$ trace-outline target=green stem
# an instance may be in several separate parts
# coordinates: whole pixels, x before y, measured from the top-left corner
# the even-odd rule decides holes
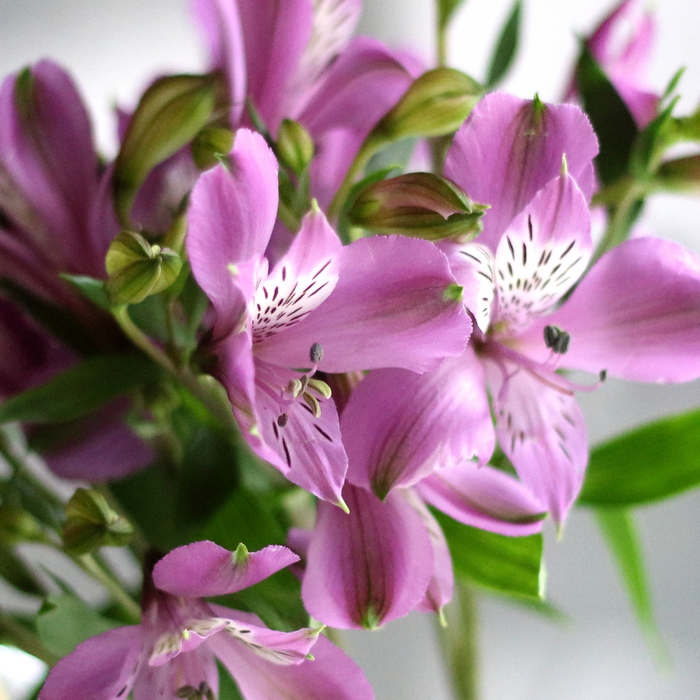
[[[348,196],[355,182],[362,173],[377,149],[377,140],[368,138],[359,150],[342,183],[331,203],[327,212],[329,220],[336,223],[342,211]]]
[[[50,666],[54,666],[61,658],[47,650],[36,634],[3,612],[0,612],[0,633],[8,639],[14,646],[39,659]]]
[[[454,696],[458,700],[477,700],[478,694],[477,631],[477,617],[476,602],[472,590],[464,583],[456,579],[453,600],[444,610],[446,623],[440,629],[440,640],[443,653],[442,656],[447,665]]]
[[[101,584],[109,593],[114,601],[118,604],[131,619],[135,623],[139,623],[141,616],[141,610],[139,605],[124,590],[119,582],[106,573],[91,554],[77,556],[72,556],[73,560],[85,571]]]
[[[436,33],[437,64],[439,66],[447,66],[447,27],[442,25],[441,21],[438,21]]]
[[[168,355],[155,345],[151,341],[134,323],[128,313],[128,307],[125,305],[112,308],[112,313],[124,332],[135,345],[169,373],[174,378],[182,384],[197,398],[203,403],[206,407],[225,427],[238,433],[238,425],[234,418],[229,405],[217,392],[209,387],[187,367],[178,368]]]

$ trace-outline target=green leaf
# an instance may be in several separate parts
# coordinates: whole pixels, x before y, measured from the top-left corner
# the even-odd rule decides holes
[[[598,506],[628,506],[646,503],[668,497],[700,485],[700,409],[691,412],[654,422],[598,446],[592,451],[585,480],[579,500],[580,504]]]
[[[543,552],[543,542],[540,534],[523,537],[509,537],[485,531],[462,524],[437,511],[433,511],[444,532],[451,553],[455,575],[459,578],[477,583],[504,595],[541,599],[543,592],[542,556]]]
[[[245,699],[240,692],[237,685],[225,667],[218,661],[219,677],[219,689],[218,700],[245,700]]]
[[[667,654],[655,623],[641,546],[631,514],[624,508],[601,508],[596,510],[598,522],[622,577],[631,603],[643,632],[650,646],[659,659],[667,658]]]
[[[632,150],[638,131],[636,124],[628,108],[587,47],[583,45],[576,70],[576,85],[584,106],[599,140],[600,152],[596,159],[596,168],[603,185],[610,184],[627,173]]]
[[[216,103],[216,79],[210,76],[190,75],[175,75],[158,79],[144,94],[131,119],[115,163],[113,179],[116,211],[122,226],[129,228],[130,213],[138,190],[152,169],[175,153],[195,137],[198,132],[207,124]]]
[[[93,357],[51,379],[47,383],[19,394],[0,405],[0,423],[15,421],[38,423],[62,422],[76,419],[91,412],[117,397],[158,379],[161,371],[145,356],[133,354],[112,354]]]
[[[516,0],[510,13],[499,35],[490,63],[485,88],[489,90],[496,86],[506,75],[514,59],[518,48],[521,24],[522,8],[521,0]]]
[[[26,565],[21,558],[17,556],[11,548],[4,545],[0,545],[0,576],[17,589],[25,593],[33,595],[43,594],[44,590],[33,573]]]
[[[47,649],[58,656],[62,657],[72,652],[79,643],[91,637],[107,631],[118,625],[103,617],[84,602],[71,593],[64,592],[49,597],[44,603],[36,619],[36,626],[40,639]]]
[[[106,311],[110,311],[111,305],[104,286],[104,281],[83,275],[71,275],[63,272],[60,276],[76,288],[88,299],[96,305]]]
[[[448,25],[457,9],[464,4],[465,0],[437,0],[438,24],[439,28],[442,30]]]

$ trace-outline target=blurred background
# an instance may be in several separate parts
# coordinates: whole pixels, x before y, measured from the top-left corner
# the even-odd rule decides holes
[[[565,622],[555,622],[486,594],[479,596],[479,665],[483,700],[698,700],[700,693],[700,495],[696,492],[636,511],[650,575],[657,622],[672,659],[665,665],[656,663],[635,622],[620,581],[592,517],[584,508],[573,512],[559,541],[551,528],[547,533],[547,592],[549,600],[568,617]],[[184,0],[0,0],[0,72],[3,76],[41,58],[52,57],[71,70],[93,114],[97,142],[107,156],[115,153],[114,105],[133,107],[142,88],[158,73],[197,71],[204,67],[204,55]],[[526,98],[538,93],[543,100],[558,101],[568,82],[580,36],[589,32],[612,6],[607,0],[525,0],[523,33],[516,66],[502,88]],[[347,649],[366,670],[379,700],[449,700],[448,682],[440,661],[432,617],[417,615],[389,624],[382,632],[346,634]],[[640,385],[610,380],[594,393],[580,395],[592,443],[649,420],[700,405],[699,383],[675,387]],[[650,83],[660,93],[680,66],[688,67],[682,81],[680,112],[690,112],[700,100],[700,4],[692,0],[658,0],[655,6],[659,27]],[[361,30],[419,54],[428,64],[432,61],[434,14],[431,0],[366,0]],[[450,33],[450,63],[479,79],[483,78],[495,38],[511,7],[511,0],[466,0]],[[650,201],[643,220],[650,232],[673,239],[700,253],[700,199],[659,195]],[[0,646],[0,699],[22,700],[43,671],[31,658]]]

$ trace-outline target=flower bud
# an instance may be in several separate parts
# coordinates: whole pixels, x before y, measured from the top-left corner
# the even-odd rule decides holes
[[[487,207],[473,202],[455,183],[443,177],[427,173],[411,173],[375,183],[363,190],[356,199],[349,213],[350,221],[355,225],[383,234],[395,233],[432,240],[456,236],[463,241],[474,237],[482,228],[481,218]]]
[[[678,192],[695,193],[700,192],[700,155],[693,155],[668,161],[662,164],[656,174],[655,182],[661,189]]]
[[[285,118],[280,125],[277,137],[277,152],[283,164],[287,166],[295,173],[299,175],[307,168],[314,154],[314,143],[308,131],[299,123]]]
[[[131,524],[124,518],[111,509],[103,496],[96,491],[78,488],[66,506],[66,522],[63,527],[62,535],[65,548],[73,554],[85,554],[93,551],[101,546],[125,546],[131,539],[133,532]]]
[[[171,285],[177,277],[182,267],[182,260],[173,250],[150,244],[141,234],[129,231],[121,231],[111,244],[106,257],[106,267],[109,277],[106,286],[112,302],[116,304],[137,303],[149,296],[158,293]]]
[[[208,126],[201,130],[194,139],[192,143],[191,148],[193,159],[197,167],[203,171],[213,168],[219,162],[218,157],[229,154],[233,146],[234,138],[234,134],[231,130],[221,127]]]
[[[398,102],[379,122],[370,135],[369,140],[387,141],[411,137],[431,137],[440,136],[456,131],[466,118],[482,94],[482,87],[469,76],[457,70],[443,67],[428,71],[415,80]]]

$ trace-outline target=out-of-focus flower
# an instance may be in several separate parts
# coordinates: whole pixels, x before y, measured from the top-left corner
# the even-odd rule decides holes
[[[213,303],[217,316],[213,332],[219,356],[218,373],[229,393],[234,413],[253,449],[299,485],[326,500],[340,503],[347,460],[340,436],[337,413],[327,385],[314,376],[315,371],[340,372],[395,366],[422,372],[436,365],[442,358],[462,351],[470,329],[444,255],[428,242],[397,237],[362,239],[344,248],[318,208],[307,215],[291,246],[269,273],[264,253],[274,224],[277,207],[277,167],[273,155],[259,135],[239,129],[228,169],[220,166],[202,175],[191,196],[187,247],[194,276]]]
[[[268,629],[254,616],[204,602],[200,597],[240,591],[264,579],[299,558],[285,547],[273,546],[249,554],[242,545],[233,553],[205,540],[177,548],[154,566],[152,584],[145,589],[141,625],[118,628],[89,639],[81,644],[52,670],[39,696],[43,700],[67,700],[80,697],[101,700],[127,697],[132,691],[136,700],[170,697],[209,699],[218,695],[217,657],[236,680],[243,696],[249,700],[272,700],[280,695],[296,700],[371,700],[373,694],[360,669],[334,645],[319,635],[321,629],[304,629],[286,633]]]

